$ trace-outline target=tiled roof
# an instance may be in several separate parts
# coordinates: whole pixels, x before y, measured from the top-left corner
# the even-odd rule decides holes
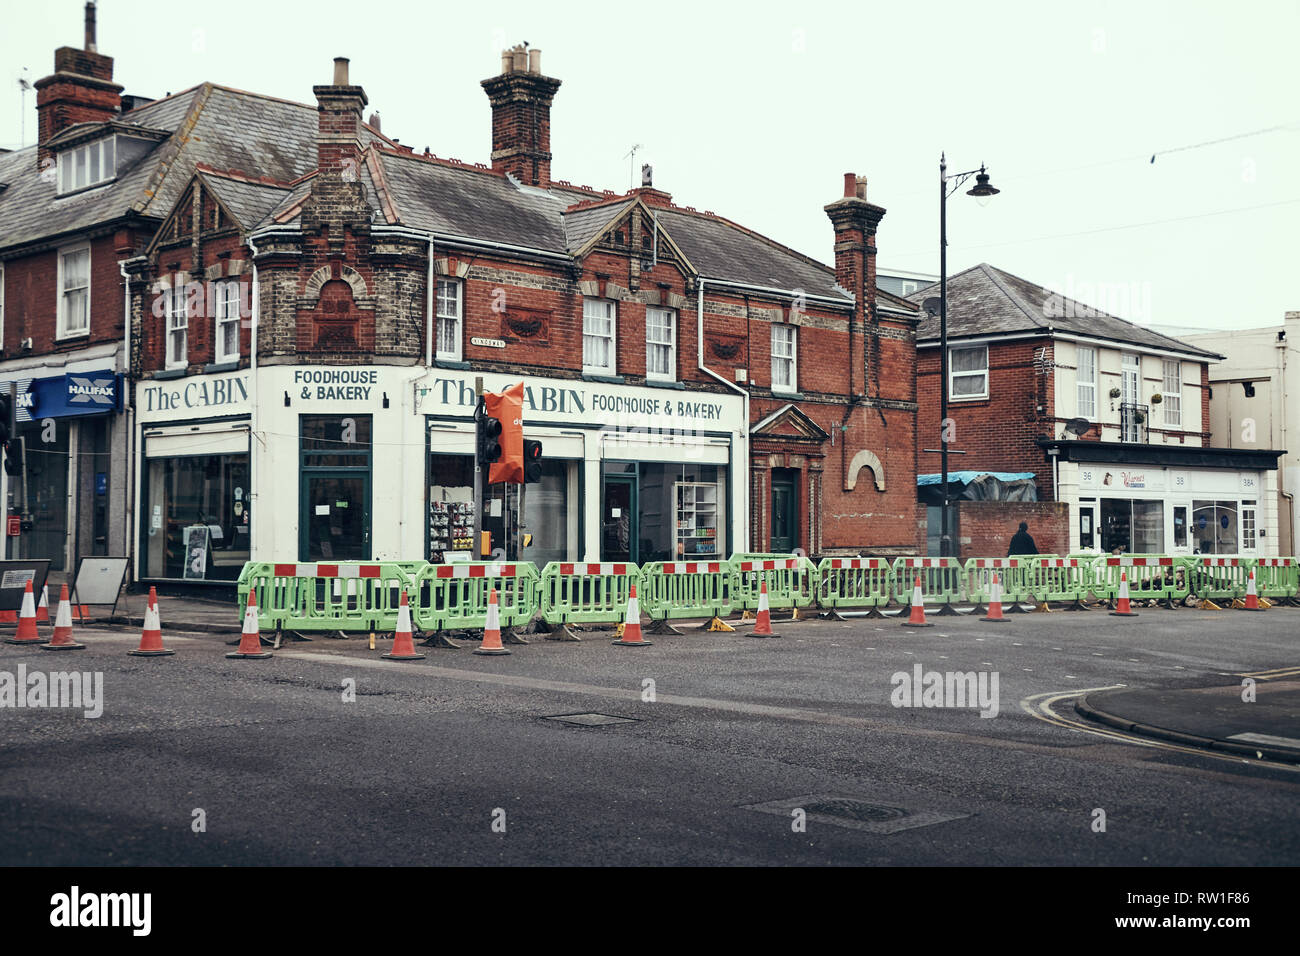
[[[0,194],[0,250],[112,221],[130,212],[164,219],[186,187],[198,164],[286,181],[297,180],[315,167],[318,115],[315,107],[210,84],[204,84],[122,114],[123,121],[155,129],[172,130],[171,138],[157,145],[110,184],[59,199],[53,178],[43,181],[36,167],[36,146],[0,155],[0,181],[9,185]],[[363,126],[363,145],[389,142]]]
[[[947,279],[947,317],[949,338],[1035,332],[1058,332],[1218,359],[1218,355],[1067,298],[1058,293],[983,263]],[[923,314],[917,341],[935,340],[940,336],[939,317]],[[937,282],[906,297],[918,305],[939,293],[940,286]]]
[[[288,186],[254,182],[222,175],[218,172],[205,170],[200,173],[206,188],[211,190],[222,204],[234,215],[241,229],[247,230],[254,226],[280,205],[292,191]]]

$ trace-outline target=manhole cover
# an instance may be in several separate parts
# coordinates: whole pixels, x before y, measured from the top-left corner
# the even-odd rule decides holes
[[[804,809],[809,813],[842,817],[847,819],[865,822],[877,822],[897,819],[907,816],[907,811],[901,808],[869,803],[860,800],[845,798],[837,798],[808,804]]]
[[[636,719],[597,713],[582,713],[577,714],[549,716],[543,719],[583,726],[603,726],[628,722],[637,722]]]
[[[888,834],[965,818],[971,814],[939,811],[912,811],[891,805],[875,803],[860,797],[841,794],[822,793],[806,795],[741,807],[759,812],[773,814],[790,819],[796,809],[803,810],[809,823],[819,823],[883,834]]]

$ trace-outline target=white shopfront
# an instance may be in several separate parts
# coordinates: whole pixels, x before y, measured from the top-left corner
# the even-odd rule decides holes
[[[1118,547],[1127,553],[1277,555],[1276,471],[1154,465],[1081,462],[1063,462],[1058,466],[1059,497],[1070,504],[1071,522],[1070,551],[1098,550],[1109,554]]]
[[[527,486],[521,516],[517,487],[488,486],[485,526],[498,545],[506,537],[529,542],[518,555],[522,560],[647,560],[678,555],[727,554],[748,537],[746,476],[747,444],[744,403],[740,395],[567,379],[397,366],[274,366],[259,370],[139,382],[138,574],[141,579],[230,581],[244,561],[441,560],[470,546],[465,537],[473,477],[475,377],[491,392],[525,382],[524,435],[543,442],[543,481]]]

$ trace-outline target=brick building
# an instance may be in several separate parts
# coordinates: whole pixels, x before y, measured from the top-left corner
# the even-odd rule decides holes
[[[949,480],[960,555],[1003,555],[1020,519],[1029,521],[1040,551],[1061,553],[1085,550],[1167,553],[1277,554],[1276,471],[1279,452],[1212,447],[1209,425],[1209,366],[1222,356],[1105,313],[984,263],[948,279],[949,412],[952,428],[949,467],[960,479]],[[941,376],[938,315],[926,315],[918,334],[919,433],[927,447],[938,448]],[[919,467],[932,554],[937,552],[939,455],[928,454]],[[909,296],[919,305],[940,292],[936,284]]]
[[[875,235],[885,210],[866,201],[866,180],[847,174],[842,196],[826,206],[836,265],[829,267],[714,214],[676,205],[644,169],[642,186],[620,195],[553,179],[549,115],[561,81],[541,73],[540,50],[504,52],[500,74],[482,82],[492,113],[491,165],[438,158],[386,140],[361,121],[369,99],[339,59],[331,84],[314,87],[315,108],[262,99],[245,135],[291,135],[260,152],[285,161],[251,170],[197,155],[142,256],[129,262],[139,451],[140,578],[229,579],[248,557],[312,560],[443,558],[468,547],[475,378],[491,392],[523,380],[525,433],[545,445],[544,475],[520,503],[516,488],[489,487],[486,527],[508,542],[520,528],[533,536],[522,560],[654,560],[797,548],[817,554],[915,551],[915,305],[875,289]],[[178,98],[225,102],[235,93],[206,86]]]

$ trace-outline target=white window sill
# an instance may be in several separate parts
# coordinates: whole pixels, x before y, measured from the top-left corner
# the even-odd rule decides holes
[[[56,334],[55,342],[60,342],[88,337],[90,333],[89,327],[87,329],[75,332],[67,332]]]
[[[617,374],[614,368],[608,367],[592,367],[584,365],[582,368],[582,374],[586,375],[606,377],[615,377]]]

